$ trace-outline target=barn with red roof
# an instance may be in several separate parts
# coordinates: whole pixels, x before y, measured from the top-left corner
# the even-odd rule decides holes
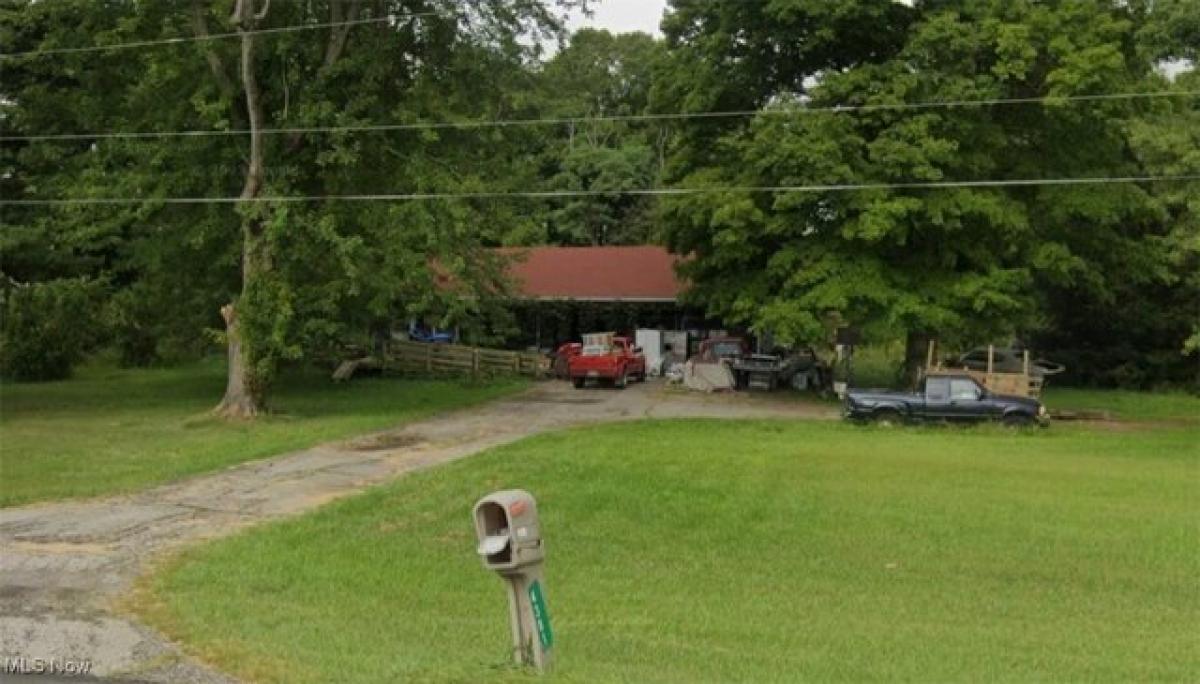
[[[502,250],[511,259],[508,273],[514,287],[514,295],[525,300],[570,300],[592,302],[622,302],[677,303],[685,288],[675,269],[679,258],[660,246],[633,246],[560,247],[546,246]]]
[[[640,245],[636,246],[541,246],[522,248],[505,248],[499,251],[509,260],[507,270],[521,339],[513,341],[523,346],[551,348],[561,342],[580,339],[581,334],[598,331],[613,331],[629,334],[640,328],[667,330],[704,329],[715,327],[705,320],[702,311],[684,300],[687,284],[677,271],[681,258],[661,246]]]

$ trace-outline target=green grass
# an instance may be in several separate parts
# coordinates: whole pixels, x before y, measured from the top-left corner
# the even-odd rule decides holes
[[[516,381],[469,385],[447,381],[411,381],[375,378],[334,385],[325,373],[293,372],[282,377],[271,404],[277,413],[254,422],[230,423],[206,415],[220,398],[224,387],[224,363],[209,361],[172,369],[130,370],[99,363],[81,369],[75,378],[64,382],[0,385],[0,506],[43,500],[124,492],[408,421],[440,411],[470,405],[505,394],[523,386]]]
[[[1045,403],[1050,409],[1104,411],[1121,420],[1200,423],[1200,397],[1179,392],[1159,392],[1155,393],[1118,390],[1091,390],[1048,386],[1045,391]]]
[[[819,422],[726,422],[693,420],[604,426],[543,435],[416,475],[315,512],[187,551],[146,583],[136,605],[143,616],[221,668],[254,681],[535,681],[508,666],[506,604],[501,583],[476,560],[469,511],[476,498],[492,489],[523,486],[537,495],[548,540],[547,591],[557,641],[555,682],[823,681],[1194,681],[1199,668],[1200,429],[1091,431],[1075,426],[1012,433],[999,428],[890,430]]]

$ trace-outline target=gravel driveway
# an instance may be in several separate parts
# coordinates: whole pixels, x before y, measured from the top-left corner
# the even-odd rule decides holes
[[[229,679],[184,656],[161,636],[113,608],[155,557],[184,545],[233,533],[243,527],[302,512],[414,471],[457,459],[540,432],[605,421],[679,417],[836,419],[837,409],[781,398],[726,394],[704,395],[667,388],[653,381],[620,391],[605,389],[575,390],[566,382],[541,382],[526,392],[476,408],[445,414],[399,428],[258,461],[125,496],[73,502],[54,502],[0,510],[0,680],[9,681],[5,666],[33,667],[35,658],[91,663],[90,675],[74,681],[224,682]],[[13,680],[49,681],[45,676]]]

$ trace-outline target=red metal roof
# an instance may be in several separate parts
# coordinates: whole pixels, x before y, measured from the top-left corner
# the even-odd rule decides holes
[[[509,270],[517,296],[532,299],[551,299],[653,301],[676,301],[684,288],[674,269],[679,258],[660,246],[603,246],[599,247],[540,247],[503,249],[503,253],[514,258]]]

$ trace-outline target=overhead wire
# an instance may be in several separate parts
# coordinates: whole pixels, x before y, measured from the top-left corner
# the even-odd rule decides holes
[[[919,189],[1040,186],[1184,181],[1199,180],[1200,176],[1133,176],[1119,177],[954,181],[887,183],[680,188],[651,188],[614,191],[578,190],[372,194],[350,195],[270,196],[250,198],[220,197],[0,199],[0,205],[133,204],[143,203],[182,204],[262,202],[290,203],[320,201],[423,201],[445,199],[558,198],[597,196],[640,196],[689,195],[719,192],[840,192],[891,189]],[[767,116],[793,116],[823,113],[838,113],[1037,104],[1199,96],[1200,91],[1156,91],[1144,92],[969,100],[881,103],[811,107],[786,107],[744,110],[515,119],[411,122],[403,123],[265,128],[258,131],[265,135],[351,132],[489,128],[572,124],[598,122],[634,122]],[[15,53],[0,53],[0,60],[49,55],[84,53],[226,39],[251,34],[272,34],[398,21],[431,16],[445,16],[443,12],[426,12],[398,16],[394,15],[222,33],[102,45],[37,50]],[[128,131],[0,136],[0,142],[62,141],[112,139],[150,139],[249,135],[250,129],[209,130],[199,129],[176,131]]]
[[[1186,97],[1200,96],[1200,91],[1156,91],[968,100],[938,100],[919,102],[880,103],[810,107],[804,106],[769,108],[758,110],[735,110],[700,112],[657,113],[516,119],[482,119],[455,121],[425,121],[385,124],[364,124],[262,128],[258,132],[264,135],[403,131],[548,126],[590,123],[627,122],[646,122],[676,120],[732,118],[758,116],[799,116],[812,114],[915,110],[983,106],[1004,106],[1022,104],[1043,104],[1050,105],[1063,103]],[[174,131],[111,131],[0,136],[0,142],[67,141],[121,139],[151,139],[246,136],[252,132],[248,129],[194,129]]]
[[[915,190],[930,189],[1098,185],[1161,182],[1184,182],[1200,180],[1200,174],[1164,176],[1132,176],[1029,179],[945,181],[757,186],[717,186],[686,188],[650,188],[607,191],[597,190],[497,191],[475,191],[432,193],[367,194],[239,197],[106,197],[10,200],[0,199],[0,205],[33,206],[89,205],[178,204],[299,203],[333,201],[356,202],[379,201],[420,201],[488,199],[548,199],[605,196],[682,196],[721,193],[810,193],[905,189]]]
[[[43,49],[11,53],[0,53],[0,60],[5,60],[67,54],[87,53],[180,44],[226,39],[250,35],[275,34],[369,24],[404,21],[409,19],[438,16],[447,16],[445,12],[430,11],[430,12],[364,18],[332,22],[321,22],[251,30],[169,38],[100,45]]]

